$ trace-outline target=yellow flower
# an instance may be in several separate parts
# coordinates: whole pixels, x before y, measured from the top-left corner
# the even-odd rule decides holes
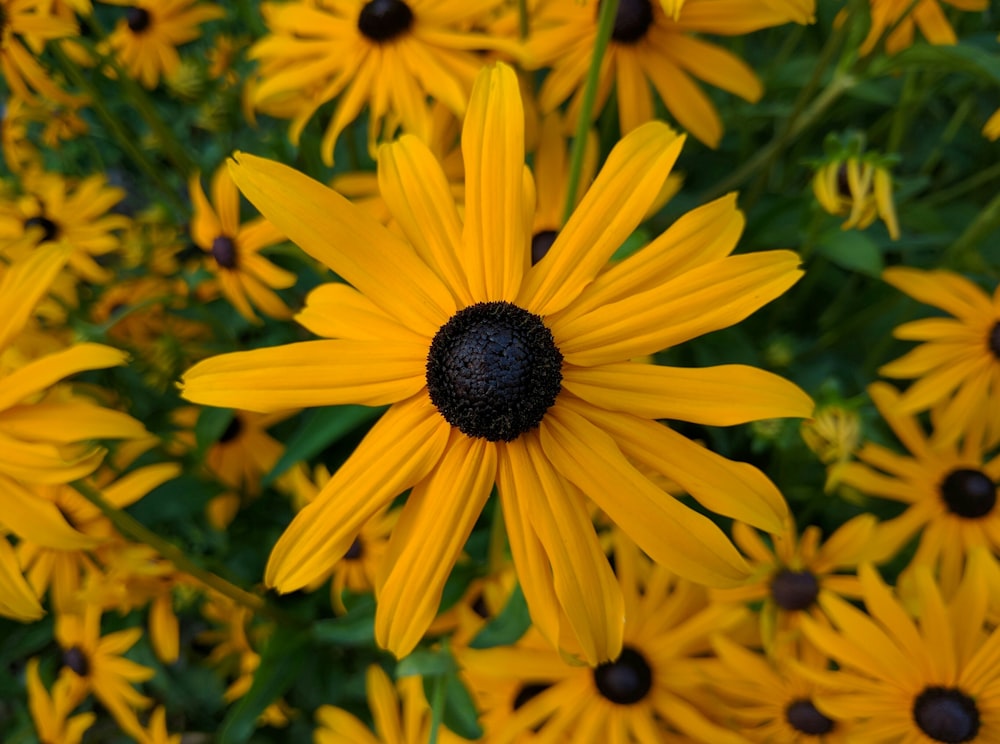
[[[835,720],[849,722],[852,727],[851,744],[884,744],[888,742],[932,743],[991,742],[1000,739],[1000,700],[996,694],[1000,680],[1000,632],[985,623],[988,600],[981,563],[975,560],[954,600],[946,604],[927,570],[917,576],[919,621],[915,621],[870,566],[863,566],[859,572],[868,614],[837,597],[829,596],[822,603],[835,628],[805,619],[802,624],[808,639],[838,663],[839,671],[811,671],[809,675],[824,689],[813,697],[820,712]]]
[[[500,6],[499,0],[482,0],[472,3],[456,0],[348,0],[336,3],[297,2],[265,3],[262,9],[270,34],[255,44],[248,56],[261,62],[261,79],[252,92],[255,105],[270,114],[292,118],[290,137],[296,144],[303,129],[319,107],[335,98],[337,102],[320,147],[324,162],[332,164],[335,144],[344,128],[359,116],[366,104],[369,109],[368,141],[372,150],[382,128],[386,137],[398,126],[428,141],[431,126],[426,97],[442,102],[456,117],[464,115],[470,89],[483,60],[472,50],[502,47],[503,41],[471,30]]]
[[[843,159],[836,159],[817,170],[812,182],[814,195],[824,210],[835,216],[848,216],[841,229],[865,229],[878,217],[882,219],[892,239],[899,239],[899,228],[892,196],[892,183],[890,174],[886,168],[867,159],[851,157]]]
[[[588,516],[590,498],[657,560],[698,581],[732,586],[747,577],[746,565],[716,525],[663,492],[632,463],[669,475],[712,510],[780,531],[786,505],[775,487],[757,469],[712,454],[653,419],[666,418],[729,425],[765,417],[808,415],[813,403],[800,389],[768,372],[736,365],[696,370],[662,367],[627,361],[739,321],[793,284],[800,275],[797,255],[783,250],[730,257],[742,225],[731,195],[689,214],[649,246],[612,267],[607,260],[638,224],[665,180],[684,142],[661,123],[647,124],[620,142],[543,260],[530,265],[531,205],[525,198],[523,120],[516,75],[500,64],[483,71],[475,87],[462,134],[467,186],[463,224],[440,166],[419,139],[408,135],[378,152],[381,190],[406,238],[400,239],[334,192],[280,164],[239,153],[233,176],[248,198],[292,240],[351,284],[330,283],[313,290],[297,320],[326,339],[219,356],[197,364],[183,377],[183,395],[196,403],[261,410],[346,403],[393,404],[312,504],[300,512],[273,549],[265,579],[284,593],[309,585],[347,551],[362,525],[401,492],[411,488],[377,580],[376,640],[401,657],[415,647],[436,613],[445,581],[496,482],[517,570],[534,619],[552,643],[579,646],[590,664],[616,656],[621,644],[622,599]]]
[[[788,22],[788,16],[757,0],[686,0],[673,19],[656,0],[620,0],[612,35],[602,68],[593,117],[601,111],[613,88],[616,92],[621,132],[626,133],[655,118],[651,86],[677,122],[700,141],[716,148],[723,134],[723,123],[709,97],[693,81],[699,79],[755,103],[763,95],[763,87],[752,69],[734,54],[701,38],[703,34],[738,35]],[[552,112],[572,95],[568,116],[575,121],[578,116],[597,33],[598,1],[568,2],[561,0],[539,0],[530,12],[531,32],[525,46],[524,61],[531,68],[552,67],[539,92],[539,106],[544,113]]]
[[[92,725],[96,719],[96,714],[88,712],[70,716],[77,703],[72,698],[70,679],[62,678],[56,681],[50,694],[43,685],[38,671],[39,663],[38,658],[32,658],[27,662],[26,675],[29,709],[41,744],[80,744],[85,733]]]
[[[273,264],[259,253],[262,249],[282,242],[283,235],[266,219],[260,217],[241,225],[239,194],[224,164],[216,170],[212,180],[212,204],[206,197],[197,174],[190,180],[190,190],[194,213],[191,225],[191,234],[195,243],[212,258],[206,260],[206,267],[217,276],[219,286],[226,299],[250,322],[259,322],[250,302],[270,317],[285,319],[292,317],[291,311],[273,289],[286,289],[294,285],[296,278],[294,274]]]
[[[871,27],[860,48],[860,53],[865,55],[873,50],[886,31],[893,29],[885,39],[885,49],[888,54],[894,54],[912,45],[917,27],[929,43],[939,45],[952,45],[957,43],[957,38],[938,0],[871,0]],[[973,12],[987,10],[989,0],[943,0],[956,9]]]
[[[41,48],[46,41],[73,36],[77,31],[76,23],[71,19],[61,19],[51,14],[40,0],[0,0],[0,71],[6,85],[16,97],[31,102],[37,101],[36,94],[41,98],[73,105],[79,102],[57,86],[36,58],[32,49]]]
[[[161,76],[172,76],[182,63],[176,48],[201,36],[200,25],[204,22],[223,17],[224,9],[213,3],[196,4],[197,0],[104,0],[108,3],[126,7],[125,17],[119,20],[108,41],[129,74],[147,88],[155,88]]]
[[[314,744],[425,744],[429,741],[431,721],[430,708],[425,698],[421,678],[414,676],[403,677],[394,687],[388,676],[380,667],[372,665],[366,671],[366,693],[374,721],[375,733],[349,712],[328,705],[322,706],[316,712],[318,726],[314,732]],[[442,727],[437,740],[443,744],[460,744],[466,741]]]
[[[936,317],[907,322],[894,329],[893,335],[902,340],[924,342],[905,355],[881,367],[878,372],[886,377],[915,380],[899,398],[900,413],[913,414],[935,408],[935,435],[941,442],[954,442],[967,432],[975,419],[985,420],[987,447],[1000,441],[1000,284],[990,295],[965,277],[943,269],[926,271],[907,267],[892,267],[883,272],[883,280],[916,300],[940,309],[954,317]]]
[[[910,565],[927,564],[939,570],[941,587],[948,596],[958,582],[964,562],[972,549],[983,546],[993,551],[1000,551],[1000,509],[996,509],[997,495],[996,484],[1000,479],[1000,455],[988,458],[974,430],[969,431],[960,445],[937,428],[927,437],[914,416],[903,412],[900,395],[886,383],[874,383],[869,389],[872,398],[885,420],[911,454],[904,456],[878,444],[868,443],[858,452],[858,462],[845,464],[839,473],[841,482],[867,494],[903,503],[908,506],[902,514],[879,525],[876,529],[871,560],[878,562],[890,559],[919,532],[920,541]]]
[[[16,554],[5,536],[0,536],[0,616],[24,622],[34,621],[42,617],[44,611],[35,592],[22,575],[20,565]]]

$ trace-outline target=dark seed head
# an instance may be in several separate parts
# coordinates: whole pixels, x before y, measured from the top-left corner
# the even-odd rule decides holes
[[[74,646],[64,651],[62,658],[62,664],[81,677],[87,676],[89,672],[89,665],[87,657],[84,651],[77,646]]]
[[[229,237],[224,235],[220,235],[213,240],[211,252],[220,267],[228,269],[232,269],[236,267],[237,263],[237,252],[235,242]]]
[[[988,338],[988,347],[991,353],[998,359],[1000,359],[1000,321],[999,323],[994,324],[990,331]]]
[[[223,432],[218,441],[221,444],[227,443],[237,438],[243,432],[243,424],[239,416],[234,415]]]
[[[135,33],[140,33],[144,31],[149,27],[151,20],[151,15],[146,9],[137,7],[129,7],[126,12],[126,21],[130,30]]]
[[[846,164],[842,164],[838,167],[837,174],[837,189],[838,193],[841,197],[849,199],[853,197],[848,176],[848,169]]]
[[[491,615],[482,592],[481,591],[471,605],[471,608],[476,615],[484,619],[489,619]]]
[[[534,234],[531,245],[531,258],[532,264],[538,263],[548,252],[558,235],[558,231],[552,230],[544,230]]]
[[[364,547],[360,538],[355,538],[348,550],[345,554],[344,559],[353,561],[360,560],[364,554]]]
[[[913,707],[913,718],[918,727],[932,740],[949,744],[960,744],[975,740],[980,727],[980,715],[974,700],[957,688],[935,687],[928,687],[915,699]]]
[[[996,503],[996,487],[989,477],[979,470],[971,469],[957,469],[946,475],[939,488],[940,494],[950,512],[958,516],[969,519],[981,518],[991,513]]]
[[[633,44],[641,40],[646,34],[653,21],[653,8],[650,0],[619,0],[611,38],[618,43],[627,44]]]
[[[626,646],[617,660],[604,663],[595,668],[593,672],[596,685],[600,693],[607,699],[619,705],[630,705],[641,701],[649,692],[652,686],[652,670],[644,657],[633,648]]]
[[[551,333],[539,317],[504,300],[471,305],[457,312],[435,335],[429,350],[426,367],[427,386],[431,400],[445,419],[469,437],[498,441],[511,441],[537,426],[560,392],[562,355],[556,347]]]
[[[820,587],[817,579],[811,571],[793,571],[786,568],[777,573],[771,581],[771,594],[776,604],[781,608],[787,611],[794,611],[807,609],[816,601]]]
[[[41,227],[44,233],[38,243],[39,244],[55,240],[59,235],[59,228],[57,224],[43,215],[38,215],[25,220],[24,224],[25,230],[34,227]]]
[[[791,727],[804,734],[818,736],[830,733],[835,728],[835,722],[821,713],[809,699],[801,699],[791,702],[785,709],[786,720]]]
[[[406,32],[412,25],[414,18],[412,10],[403,0],[369,0],[362,8],[358,21],[358,27],[362,34],[371,40],[379,43],[388,41]]]

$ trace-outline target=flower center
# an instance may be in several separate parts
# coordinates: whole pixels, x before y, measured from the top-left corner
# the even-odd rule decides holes
[[[218,443],[223,444],[227,443],[237,438],[242,432],[243,428],[243,424],[239,416],[233,416],[226,428],[218,439]]]
[[[970,519],[975,519],[988,515],[993,509],[996,503],[996,488],[990,478],[979,470],[962,468],[951,471],[944,479],[939,488],[940,493],[949,511],[958,516]]]
[[[830,733],[835,728],[835,722],[821,713],[809,699],[800,699],[792,702],[786,707],[785,712],[786,719],[791,727],[804,734],[818,736]]]
[[[41,238],[38,242],[39,245],[43,243],[55,240],[59,234],[59,228],[57,224],[43,215],[38,215],[25,220],[24,225],[25,230],[34,227],[40,227],[44,230]]]
[[[552,230],[543,230],[533,235],[531,245],[531,260],[533,265],[539,262],[547,253],[553,244],[558,234],[558,231]]]
[[[140,33],[146,30],[149,26],[151,22],[151,15],[146,9],[137,7],[129,7],[126,12],[126,21],[130,30],[135,33]]]
[[[63,665],[70,669],[79,676],[84,677],[89,673],[89,665],[87,657],[84,651],[76,645],[64,651],[62,658]]]
[[[931,739],[948,744],[958,744],[974,740],[978,733],[980,725],[980,715],[974,700],[956,688],[936,687],[927,687],[915,700],[913,708],[913,718],[919,728]]]
[[[992,328],[988,337],[988,347],[991,353],[998,359],[1000,359],[1000,322],[997,322]]]
[[[617,42],[625,44],[634,44],[643,38],[646,34],[653,21],[653,9],[650,0],[620,0],[618,5],[612,33],[612,39]]]
[[[429,349],[426,367],[426,381],[431,400],[445,419],[469,437],[498,441],[511,441],[537,426],[560,392],[562,355],[556,347],[551,333],[539,317],[504,300],[471,305],[457,312],[436,334]]]
[[[788,611],[795,611],[807,609],[816,601],[819,591],[819,582],[813,573],[809,571],[793,571],[786,568],[777,573],[771,581],[771,594],[776,604],[781,608]]]
[[[407,31],[412,25],[414,18],[412,10],[403,0],[369,0],[362,8],[358,21],[358,27],[362,34],[371,40],[379,43],[388,41]]]
[[[652,685],[652,671],[644,656],[631,647],[625,646],[617,660],[599,665],[593,671],[595,682],[600,693],[611,702],[622,705],[630,705],[640,701],[650,692]]]
[[[360,560],[364,554],[364,547],[360,538],[355,538],[348,550],[344,556],[344,560]]]
[[[235,242],[229,237],[224,235],[220,235],[213,240],[211,252],[220,267],[228,269],[232,269],[236,267],[237,263],[237,254]]]

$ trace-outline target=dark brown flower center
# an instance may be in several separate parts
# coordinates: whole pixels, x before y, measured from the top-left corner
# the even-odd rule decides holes
[[[835,728],[835,722],[821,713],[809,699],[801,699],[791,702],[785,709],[786,720],[791,727],[804,734],[818,736],[830,733]]]
[[[38,242],[39,244],[55,240],[59,235],[59,226],[54,222],[43,215],[38,215],[27,219],[24,223],[25,230],[34,227],[41,227],[43,231],[42,237]]]
[[[848,169],[846,164],[842,164],[838,167],[837,174],[837,191],[840,196],[848,199],[853,198],[853,196],[848,175]]]
[[[533,235],[531,245],[531,258],[532,264],[536,264],[546,255],[553,244],[558,234],[558,231],[552,230],[544,230],[538,232]]]
[[[238,256],[235,242],[229,237],[224,235],[220,235],[213,240],[211,252],[220,267],[228,269],[234,269],[237,265],[237,258]]]
[[[611,38],[618,43],[627,44],[633,44],[644,38],[653,21],[653,8],[650,0],[619,0]]]
[[[960,744],[974,740],[979,732],[980,724],[980,715],[975,701],[957,688],[935,687],[928,687],[915,699],[913,707],[913,719],[922,732],[935,741],[951,744]]]
[[[807,609],[816,601],[819,591],[819,583],[815,575],[809,571],[793,571],[786,568],[778,572],[771,581],[771,594],[776,604],[781,608],[787,611],[797,611]]]
[[[404,0],[369,0],[362,8],[358,21],[358,27],[362,34],[374,42],[381,43],[391,40],[406,32],[412,25],[414,18],[412,11]]]
[[[996,487],[989,477],[979,470],[962,468],[951,471],[943,480],[938,490],[949,511],[958,516],[969,519],[981,518],[991,513],[996,503]]]
[[[512,441],[537,426],[560,392],[562,355],[556,347],[551,333],[538,316],[504,300],[472,305],[457,312],[436,334],[429,349],[426,367],[426,381],[431,400],[445,419],[469,437],[498,441]]]
[[[239,416],[234,415],[217,441],[221,444],[225,444],[237,438],[243,432],[243,424]]]
[[[84,677],[89,673],[89,663],[85,652],[76,645],[64,651],[62,658],[62,664],[70,669],[79,676]]]
[[[1000,359],[1000,321],[991,328],[988,338],[988,347],[991,353],[998,359]]]
[[[645,698],[652,688],[652,670],[643,655],[630,646],[625,646],[617,660],[603,663],[593,670],[595,682],[599,692],[607,699],[619,705],[632,705]]]
[[[135,33],[141,33],[149,27],[151,22],[151,15],[146,9],[132,6],[128,8],[126,12],[126,21],[130,30]]]

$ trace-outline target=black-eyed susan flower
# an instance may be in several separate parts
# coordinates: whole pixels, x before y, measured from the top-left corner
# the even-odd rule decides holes
[[[216,170],[211,183],[212,202],[207,199],[198,176],[192,177],[189,185],[194,212],[191,224],[191,234],[195,243],[208,254],[205,265],[216,277],[223,296],[250,322],[259,322],[254,307],[271,317],[282,319],[291,318],[292,312],[274,290],[290,288],[297,280],[294,274],[277,266],[260,254],[261,250],[281,242],[285,238],[266,218],[257,218],[245,223],[240,221],[240,197],[227,169],[224,164]]]
[[[885,36],[885,49],[890,55],[912,46],[917,28],[929,44],[952,45],[957,43],[958,39],[939,0],[870,0],[871,10],[871,24],[869,31],[860,48],[861,54],[867,54],[873,50],[878,42]],[[959,10],[974,12],[986,10],[989,0],[942,0],[948,5]]]
[[[866,443],[858,453],[857,462],[845,464],[839,472],[840,481],[866,494],[903,503],[908,508],[899,516],[881,523],[876,530],[871,560],[878,562],[890,559],[910,540],[919,534],[919,544],[911,562],[914,566],[924,564],[940,571],[940,582],[945,593],[950,594],[959,579],[965,559],[974,548],[984,547],[992,551],[1000,551],[1000,511],[997,507],[997,483],[1000,479],[1000,455],[991,457],[984,451],[981,440],[973,429],[958,443],[936,428],[928,436],[914,416],[903,412],[899,393],[886,383],[874,383],[868,391],[883,417],[910,454],[902,455],[877,443]]]
[[[968,431],[974,419],[985,420],[987,448],[1000,440],[1000,284],[990,295],[966,277],[944,269],[926,271],[907,267],[893,267],[883,271],[883,280],[918,301],[942,310],[952,317],[935,317],[906,322],[894,329],[893,335],[901,340],[923,342],[903,356],[879,368],[879,374],[888,377],[913,381],[898,400],[900,413],[913,414],[935,408],[935,436],[941,441],[955,442]]]
[[[593,668],[571,663],[546,644],[534,628],[513,646],[460,651],[458,658],[482,709],[487,742],[529,742],[534,730],[539,741],[568,742],[635,742],[639,744],[694,742],[705,744],[746,744],[746,739],[708,716],[711,699],[706,685],[713,662],[710,638],[745,624],[751,614],[745,608],[711,602],[704,588],[679,579],[658,565],[646,571],[619,577],[626,607],[623,651],[615,658]]]
[[[400,656],[414,648],[435,615],[446,579],[494,486],[498,486],[515,565],[536,623],[553,643],[576,647],[592,665],[615,656],[620,648],[623,609],[620,593],[594,531],[587,500],[591,499],[653,558],[698,581],[730,586],[746,579],[747,566],[716,525],[663,492],[633,464],[668,476],[711,509],[780,532],[786,509],[782,496],[760,471],[713,454],[652,419],[665,418],[729,425],[766,417],[808,415],[813,403],[800,389],[770,373],[740,365],[686,370],[627,361],[734,323],[790,287],[800,275],[797,255],[786,251],[730,256],[742,221],[729,197],[684,217],[647,248],[610,267],[607,260],[637,225],[660,190],[684,142],[663,124],[650,122],[621,141],[544,258],[530,264],[531,210],[525,197],[523,119],[516,75],[502,64],[485,70],[477,81],[462,135],[466,177],[464,222],[453,202],[445,175],[425,145],[411,135],[379,150],[380,189],[406,239],[400,239],[334,192],[285,166],[241,153],[233,167],[234,179],[251,201],[289,237],[351,284],[330,283],[314,290],[297,320],[326,339],[224,355],[197,364],[183,377],[183,395],[194,402],[262,411],[340,403],[393,404],[314,502],[300,512],[272,551],[265,580],[285,593],[308,585],[347,552],[362,524],[400,493],[411,487],[377,580],[376,640]]]
[[[877,156],[850,156],[834,158],[817,169],[812,181],[813,191],[820,206],[831,215],[846,217],[841,229],[865,229],[878,218],[882,220],[892,239],[899,239],[899,227],[892,195],[892,180],[886,164]]]
[[[224,10],[214,3],[195,0],[105,0],[110,4],[123,6],[125,10],[108,39],[108,43],[130,76],[149,89],[155,88],[161,77],[175,74],[181,62],[177,47],[196,39],[201,35],[201,24],[224,16]]]
[[[321,143],[323,161],[332,164],[334,147],[343,129],[358,117],[366,105],[369,111],[368,141],[372,150],[382,131],[388,137],[398,126],[428,141],[430,133],[430,117],[426,101],[428,97],[445,105],[456,117],[464,114],[473,81],[483,62],[477,51],[503,45],[502,40],[474,30],[502,5],[496,0],[466,3],[455,0],[352,0],[334,3],[299,2],[265,3],[262,9],[270,33],[254,45],[249,55],[260,62],[260,81],[253,88],[253,100],[264,112],[292,117],[290,137],[297,144],[301,132],[320,106],[336,98],[336,106]]]
[[[702,34],[738,35],[788,22],[789,17],[756,0],[686,0],[673,19],[656,0],[620,0],[609,46],[602,65],[593,118],[601,111],[613,89],[616,95],[621,130],[624,134],[655,118],[654,89],[678,124],[708,146],[717,147],[723,133],[723,125],[713,103],[694,80],[701,80],[754,103],[762,97],[763,87],[753,70],[735,54],[702,38]],[[597,36],[598,0],[568,3],[558,0],[539,0],[530,11],[531,33],[525,44],[524,61],[531,68],[551,67],[540,90],[538,102],[543,113],[551,112],[571,97],[569,116],[574,120],[579,116],[584,86]]]
[[[78,31],[74,20],[60,18],[52,14],[47,4],[37,0],[0,0],[0,70],[5,84],[16,97],[29,101],[37,101],[36,95],[41,98],[71,104],[79,103],[76,99],[64,91],[57,85],[36,57],[35,49],[40,48],[48,41],[72,36]]]
[[[26,669],[26,681],[29,710],[40,741],[44,744],[80,744],[84,735],[96,720],[96,714],[92,712],[83,712],[71,715],[79,703],[73,699],[70,679],[60,678],[54,684],[51,691],[46,689],[41,680],[38,668],[40,663],[36,657],[28,661]]]
[[[404,677],[394,684],[382,668],[374,665],[366,670],[366,693],[374,721],[374,732],[349,712],[329,705],[322,706],[316,711],[317,727],[314,732],[314,744],[424,744],[431,739],[431,711],[424,694],[421,677],[412,676]],[[459,744],[466,741],[443,727],[438,730],[437,740],[442,744]]]
[[[919,619],[915,620],[869,564],[859,570],[867,613],[832,595],[822,601],[834,628],[805,619],[802,626],[809,640],[839,664],[839,671],[803,670],[823,688],[813,696],[817,709],[826,716],[852,725],[852,744],[886,744],[891,741],[918,744],[986,744],[1000,740],[1000,632],[985,622],[989,602],[981,567],[974,561],[954,599],[946,603],[928,571],[920,571],[916,582]]]
[[[755,530],[742,523],[734,523],[733,536],[754,570],[753,578],[740,588],[713,590],[713,599],[718,602],[737,602],[760,603],[761,638],[766,650],[772,654],[796,633],[799,619],[805,614],[815,614],[820,611],[819,598],[827,592],[854,598],[860,594],[858,582],[852,571],[871,553],[876,519],[872,515],[862,514],[842,525],[823,542],[821,530],[815,526],[807,526],[799,538],[792,523],[784,533],[770,536],[772,545],[768,545]]]

